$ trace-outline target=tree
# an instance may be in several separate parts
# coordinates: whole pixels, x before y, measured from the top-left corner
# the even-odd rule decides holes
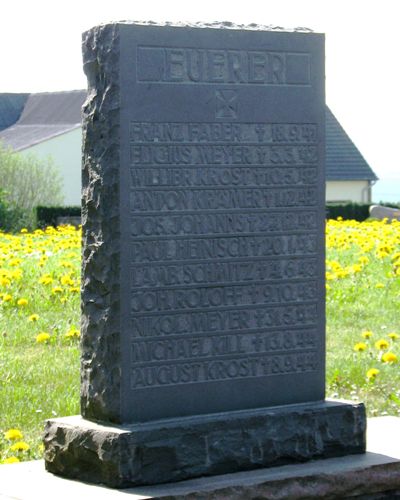
[[[35,222],[34,210],[36,206],[41,205],[53,206],[62,204],[63,200],[62,189],[62,179],[59,171],[50,157],[44,160],[32,155],[22,155],[5,146],[0,143],[0,195],[4,204],[14,215],[11,219],[14,227],[5,229],[18,229],[18,226],[33,226]],[[0,228],[3,223],[0,219]]]

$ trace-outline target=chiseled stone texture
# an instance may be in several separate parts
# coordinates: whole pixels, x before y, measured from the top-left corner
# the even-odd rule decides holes
[[[164,26],[168,27],[199,28],[229,29],[259,31],[273,31],[278,32],[282,31],[289,32],[313,32],[313,30],[307,27],[297,27],[291,28],[274,25],[265,25],[257,23],[241,24],[230,21],[218,21],[208,22],[198,21],[194,22],[182,21],[154,21],[132,20],[121,20],[116,24],[124,24],[142,26]]]
[[[306,461],[311,459],[332,457],[365,452],[366,417],[364,405],[330,401],[323,403],[315,403],[177,419],[172,419],[128,426],[105,426],[75,417],[48,420],[44,437],[46,470],[66,477],[118,487],[163,483],[198,477]]]
[[[81,370],[81,412],[83,417],[118,422],[120,413],[120,342],[119,329],[120,285],[119,168],[119,76],[118,72],[119,42],[118,28],[114,25],[99,26],[83,35],[84,69],[88,79],[88,96],[83,109],[83,136],[82,215],[83,237],[82,292],[82,347]]]

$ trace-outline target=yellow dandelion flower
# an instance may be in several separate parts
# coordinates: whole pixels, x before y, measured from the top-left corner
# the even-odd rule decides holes
[[[9,266],[12,267],[16,267],[20,265],[22,261],[20,258],[14,258],[9,261]]]
[[[358,352],[361,352],[367,349],[367,345],[365,343],[361,342],[354,344],[354,350]]]
[[[60,278],[61,285],[68,285],[72,286],[74,285],[74,281],[72,280],[70,275],[68,274],[64,275]]]
[[[349,272],[354,274],[358,273],[362,271],[362,266],[358,264],[354,264],[354,265],[348,267]]]
[[[72,268],[74,267],[73,263],[72,263],[68,261],[61,261],[60,264],[62,267],[68,268]]]
[[[364,330],[366,331],[363,331],[361,335],[362,335],[363,338],[368,339],[372,337],[373,336],[373,332],[368,330]]]
[[[6,464],[11,464],[20,462],[20,461],[17,457],[13,456],[10,456],[2,461],[1,463]]]
[[[22,228],[20,231],[20,233],[24,233],[22,234],[27,233],[28,233],[28,229],[26,228]]]
[[[50,338],[50,337],[49,333],[45,332],[40,332],[35,338],[36,342],[38,343],[42,343],[47,342]]]
[[[375,344],[376,349],[380,350],[384,350],[388,349],[389,345],[388,341],[384,339],[380,339],[376,341]]]
[[[22,441],[18,441],[10,447],[10,450],[13,451],[27,451],[31,448],[30,447],[26,442]]]
[[[389,334],[388,332],[388,337],[393,341],[397,340],[400,336],[396,333],[394,332],[390,332]]]
[[[39,283],[47,285],[53,282],[53,278],[49,275],[48,274],[41,276],[39,279]]]
[[[11,284],[11,280],[8,277],[2,276],[0,278],[0,285],[6,287],[10,285]]]
[[[5,302],[10,302],[12,300],[12,296],[9,294],[4,294],[3,297],[2,301],[3,300]]]
[[[19,268],[10,272],[10,278],[13,279],[19,280],[22,276],[22,270]]]
[[[397,356],[393,353],[391,352],[387,352],[382,355],[382,361],[386,363],[396,363],[398,360]]]
[[[17,304],[18,306],[23,307],[27,305],[28,304],[28,300],[24,298],[20,298],[19,300],[18,298]]]
[[[33,322],[39,321],[38,320],[40,316],[37,314],[35,313],[33,314],[28,317],[28,321]]]
[[[62,293],[63,289],[61,287],[57,286],[55,287],[53,287],[52,290],[52,294],[55,294]]]
[[[70,338],[75,338],[73,337],[79,338],[80,336],[80,331],[74,327],[71,327],[69,331],[67,333],[66,331],[65,337]]]
[[[7,440],[21,440],[23,437],[23,435],[21,431],[17,429],[13,428],[8,430],[4,433],[4,438]]]
[[[374,379],[375,379],[378,374],[379,374],[379,370],[375,368],[372,368],[368,370],[366,375],[369,380]]]

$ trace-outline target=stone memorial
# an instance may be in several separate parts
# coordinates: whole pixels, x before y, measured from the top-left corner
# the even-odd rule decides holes
[[[370,215],[373,218],[380,220],[386,219],[390,221],[393,220],[400,220],[400,210],[392,208],[379,205],[371,205],[369,209]]]
[[[81,399],[81,416],[48,420],[44,439],[46,469],[57,474],[116,487],[166,482],[365,451],[365,413],[363,405],[325,400],[325,327],[324,236],[325,196],[324,159],[324,36],[320,34],[231,24],[161,25],[122,22],[97,26],[83,35],[84,66],[89,88],[84,110],[83,203],[83,257]]]

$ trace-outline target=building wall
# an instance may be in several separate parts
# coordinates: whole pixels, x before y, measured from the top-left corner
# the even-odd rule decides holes
[[[34,154],[40,158],[52,157],[56,166],[60,169],[63,181],[64,205],[81,205],[81,155],[82,133],[81,127],[78,128],[18,152],[21,154]]]
[[[326,202],[346,202],[350,201],[352,202],[369,203],[371,197],[369,183],[368,181],[327,181],[326,186]]]

